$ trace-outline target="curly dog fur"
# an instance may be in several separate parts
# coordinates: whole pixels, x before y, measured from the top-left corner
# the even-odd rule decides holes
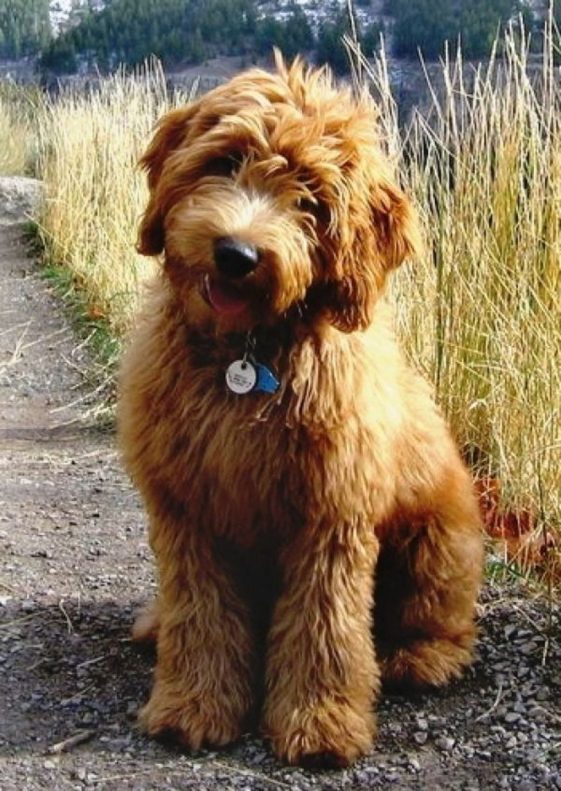
[[[222,745],[238,738],[257,716],[278,757],[293,763],[347,763],[369,750],[376,730],[373,706],[381,684],[443,685],[469,664],[474,636],[474,606],[480,579],[482,548],[478,511],[470,479],[426,384],[407,366],[394,341],[383,298],[386,275],[419,247],[417,219],[382,153],[371,99],[334,86],[328,72],[308,69],[299,61],[288,67],[278,58],[276,75],[253,69],[163,118],[141,163],[147,171],[151,196],[140,227],[139,252],[162,256],[162,273],[153,288],[121,368],[119,432],[127,466],[145,501],[159,576],[159,599],[137,620],[134,636],[158,640],[153,694],[139,717],[148,734],[173,733],[187,746]],[[249,331],[256,360],[275,372],[281,384],[277,392],[232,393],[225,385],[225,369],[244,354]]]

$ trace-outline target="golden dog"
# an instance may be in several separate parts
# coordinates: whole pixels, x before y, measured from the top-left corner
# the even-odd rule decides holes
[[[370,748],[376,730],[373,706],[382,680],[391,684],[440,685],[459,675],[472,656],[474,605],[480,580],[482,547],[478,510],[470,478],[424,382],[405,364],[390,329],[383,297],[386,275],[418,247],[418,228],[412,207],[394,181],[377,139],[376,113],[371,100],[334,87],[327,70],[310,70],[298,61],[288,68],[279,57],[275,75],[254,68],[163,118],[142,161],[149,178],[150,198],[140,229],[139,252],[162,256],[162,268],[121,369],[119,420],[125,462],[146,504],[159,576],[159,598],[135,625],[135,636],[157,638],[155,685],[140,720],[149,735],[172,731],[186,746],[223,745],[239,737],[257,715],[278,756],[292,763],[348,763]]]

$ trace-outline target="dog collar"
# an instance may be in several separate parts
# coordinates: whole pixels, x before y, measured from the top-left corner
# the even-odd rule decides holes
[[[274,394],[280,388],[280,382],[269,367],[257,361],[254,354],[255,344],[255,338],[249,331],[246,335],[244,354],[242,358],[234,361],[227,367],[225,375],[226,384],[229,390],[238,395],[242,395],[252,392],[263,392]]]

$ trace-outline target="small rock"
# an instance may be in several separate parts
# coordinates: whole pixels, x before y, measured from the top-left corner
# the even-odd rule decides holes
[[[452,737],[443,737],[436,738],[436,744],[438,748],[445,752],[451,751],[454,747],[455,741]]]
[[[548,689],[544,687],[537,692],[535,697],[539,701],[545,701],[549,699],[550,694]]]
[[[426,731],[418,731],[413,734],[413,738],[415,742],[419,745],[424,745],[427,741],[428,735]]]
[[[34,179],[14,176],[14,177],[0,177],[0,205],[3,209],[0,213],[0,225],[10,225],[25,222],[28,216],[36,216],[44,196],[44,188],[42,183]]]
[[[416,772],[419,772],[421,768],[420,762],[415,758],[410,758],[408,762],[410,769]]]

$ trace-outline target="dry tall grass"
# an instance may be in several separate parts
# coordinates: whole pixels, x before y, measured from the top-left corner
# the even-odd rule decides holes
[[[519,513],[528,508],[539,532],[546,529],[557,535],[557,548],[561,543],[561,310],[559,269],[561,238],[561,130],[559,74],[552,60],[557,38],[550,27],[542,66],[530,70],[526,42],[513,34],[507,37],[504,56],[468,74],[458,59],[442,63],[444,91],[434,92],[430,111],[415,116],[405,133],[399,131],[384,60],[363,70],[380,95],[386,138],[406,187],[416,196],[427,238],[424,260],[400,270],[394,288],[400,330],[412,360],[434,381],[440,401],[460,441],[480,474],[501,479],[504,505]],[[70,96],[49,105],[43,121],[42,168],[50,196],[43,227],[53,258],[71,269],[88,295],[92,309],[107,316],[117,334],[129,323],[137,298],[140,282],[154,266],[134,253],[136,226],[145,201],[144,178],[133,167],[156,118],[168,107],[161,72],[150,70],[132,82],[119,76],[102,83],[100,92],[89,97]],[[561,570],[559,549],[550,552],[548,568]]]
[[[119,74],[100,82],[99,89],[86,94],[71,92],[47,102],[41,123],[40,168],[47,187],[47,202],[41,225],[50,260],[71,270],[75,283],[87,296],[92,316],[105,318],[115,333],[121,334],[128,325],[136,307],[140,284],[154,269],[154,262],[136,254],[134,247],[138,222],[146,201],[145,178],[136,167],[139,156],[146,145],[155,122],[169,107],[164,75],[158,64],[153,64],[131,79]]]
[[[442,62],[442,87],[432,91],[431,109],[414,117],[405,135],[399,133],[383,58],[368,73],[382,99],[386,136],[406,185],[416,197],[426,235],[426,255],[417,265],[402,268],[396,278],[394,292],[401,333],[412,359],[436,385],[438,398],[478,475],[500,482],[503,509],[534,529],[532,539],[523,543],[520,560],[561,574],[561,154],[560,75],[552,56],[559,48],[559,35],[551,23],[547,29],[543,62],[529,64],[528,42],[512,31],[505,38],[504,56],[476,69],[462,64],[460,57]],[[546,541],[547,531],[556,541],[556,548]]]
[[[38,95],[34,90],[26,91],[9,82],[1,82],[0,87],[0,176],[23,175],[33,170],[36,139],[36,135],[32,118],[38,105]]]

